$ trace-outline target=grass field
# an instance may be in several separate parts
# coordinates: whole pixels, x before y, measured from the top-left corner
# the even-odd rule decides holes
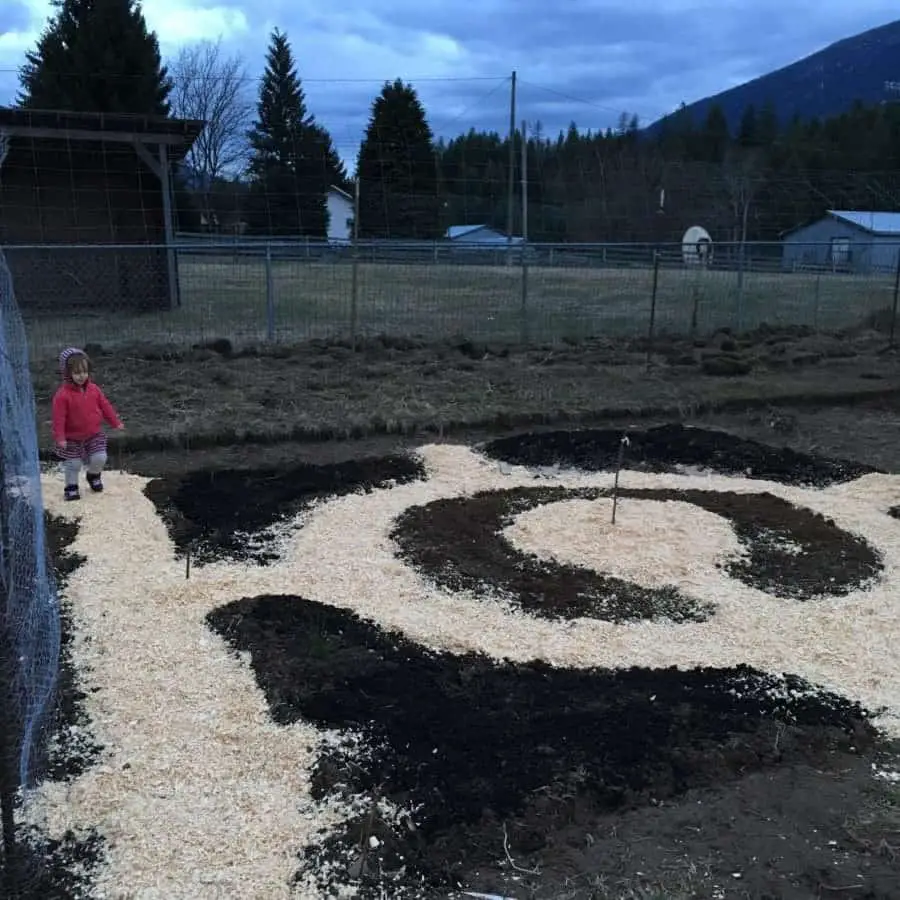
[[[441,339],[460,335],[487,342],[548,342],[594,336],[640,338],[648,333],[655,275],[651,268],[530,267],[525,285],[522,270],[517,267],[433,264],[359,263],[355,305],[352,263],[328,263],[293,260],[274,260],[270,270],[275,339],[286,342],[370,334]],[[851,325],[893,303],[893,278],[829,274],[749,272],[739,293],[736,272],[661,268],[657,281],[655,323],[657,333],[689,335],[696,309],[697,330],[702,334],[721,328],[751,329],[763,323],[779,326],[798,325],[830,331]],[[264,259],[247,256],[183,255],[178,259],[182,306],[177,311],[138,315],[97,313],[37,319],[29,329],[35,350],[70,342],[111,345],[139,342],[185,345],[225,337],[238,346],[267,339],[267,267]]]

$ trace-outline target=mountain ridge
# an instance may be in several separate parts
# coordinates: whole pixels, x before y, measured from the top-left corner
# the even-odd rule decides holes
[[[759,110],[770,103],[781,123],[788,123],[795,115],[805,120],[835,116],[848,111],[857,100],[867,105],[900,99],[900,19],[839,40],[816,52],[787,65],[736,86],[685,105],[680,110],[652,123],[646,130],[650,134],[658,132],[665,122],[676,115],[686,115],[700,126],[712,107],[720,105],[731,129],[736,130],[745,109],[752,104]],[[892,82],[898,85],[894,93],[886,87]]]

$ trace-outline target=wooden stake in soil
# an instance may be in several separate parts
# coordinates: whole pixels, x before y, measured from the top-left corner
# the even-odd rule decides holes
[[[616,518],[617,505],[618,497],[618,489],[620,474],[624,459],[625,447],[630,444],[629,438],[624,434],[620,440],[613,490],[613,500],[611,524],[615,526]]]

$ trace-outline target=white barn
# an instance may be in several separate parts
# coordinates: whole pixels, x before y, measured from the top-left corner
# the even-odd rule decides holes
[[[354,210],[354,201],[351,195],[337,186],[330,186],[327,196],[327,212],[328,216],[327,235],[328,242],[348,242],[352,239]]]

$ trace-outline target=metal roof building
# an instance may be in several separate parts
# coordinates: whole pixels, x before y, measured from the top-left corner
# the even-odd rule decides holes
[[[822,219],[793,230],[784,236],[782,256],[784,267],[790,269],[827,269],[835,271],[877,273],[894,271],[900,260],[900,212],[853,210],[828,210]]]

